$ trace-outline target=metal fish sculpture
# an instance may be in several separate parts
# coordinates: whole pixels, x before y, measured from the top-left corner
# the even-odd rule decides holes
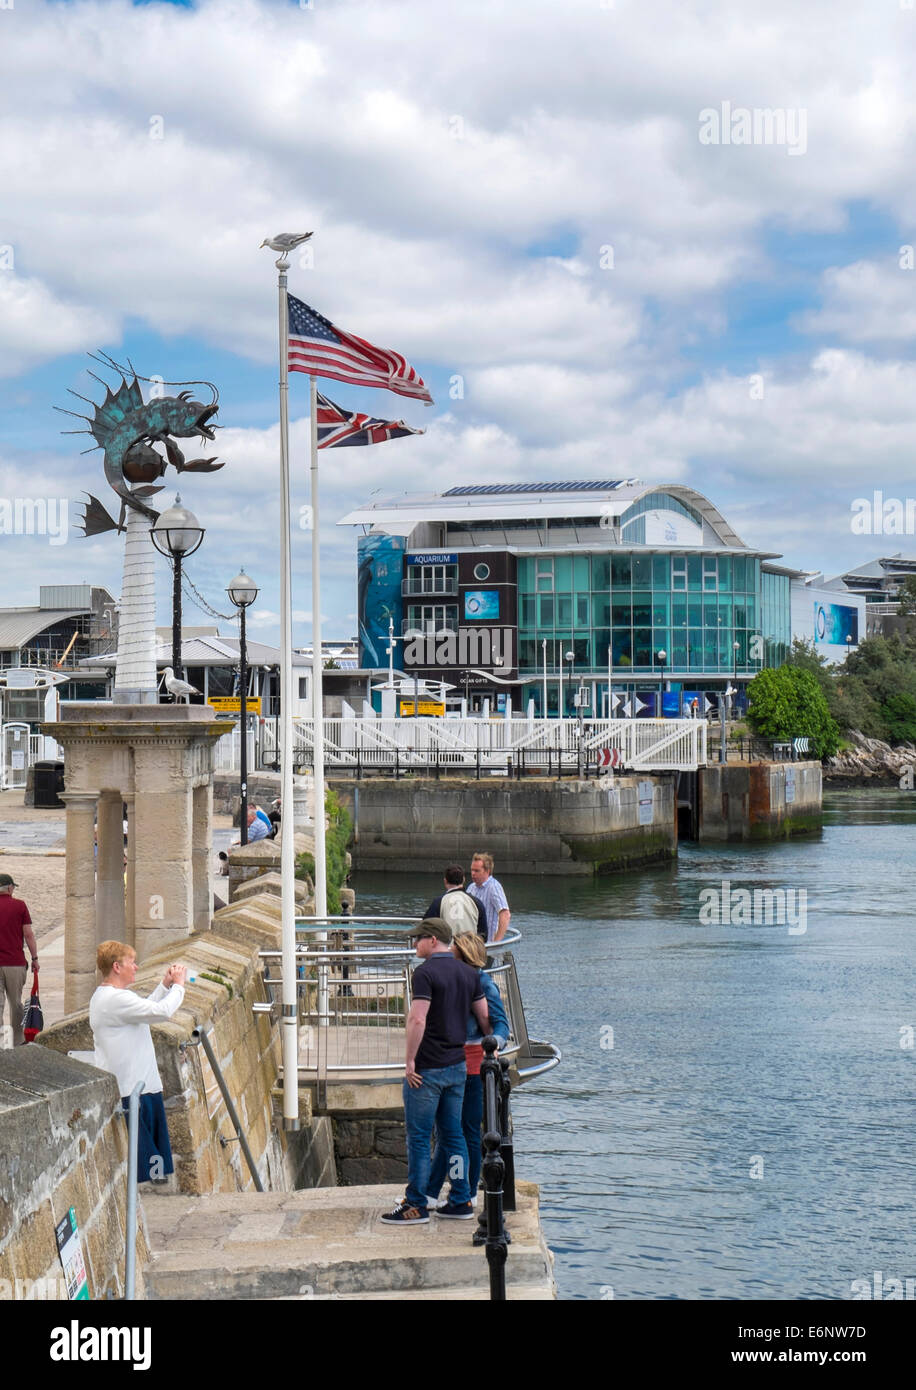
[[[121,384],[115,391],[93,373],[89,373],[107,389],[104,401],[98,405],[75,392],[69,393],[94,406],[94,415],[76,415],[88,422],[89,430],[64,433],[89,433],[103,451],[105,478],[121,500],[120,519],[115,523],[99,500],[88,493],[89,504],[84,504],[83,530],[87,536],[111,529],[123,530],[128,506],[155,521],[159,514],[143,500],[163,489],[150,485],[163,476],[169,463],[178,471],[211,472],[224,467],[224,461],[202,458],[186,461],[174,438],[199,437],[213,442],[215,426],[210,423],[218,410],[218,391],[210,384],[212,399],[208,405],[193,399],[188,389],[175,396],[161,396],[144,403],[138,376],[131,366],[132,381],[128,383],[126,370],[104,355],[94,358],[121,375]],[[153,447],[156,443],[165,446],[165,458]]]

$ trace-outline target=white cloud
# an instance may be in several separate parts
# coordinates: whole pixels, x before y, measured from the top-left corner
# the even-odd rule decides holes
[[[913,244],[903,244],[882,262],[864,261],[825,271],[822,278],[822,307],[799,316],[799,327],[805,332],[822,335],[833,335],[847,342],[898,344],[916,342],[916,264]]]
[[[0,152],[4,242],[15,250],[15,271],[0,270],[0,376],[102,343],[115,353],[147,330],[196,343],[205,376],[208,344],[269,365],[276,355],[273,257],[256,248],[267,232],[314,228],[312,269],[293,254],[290,287],[349,329],[404,352],[425,375],[464,377],[464,399],[441,399],[437,414],[377,394],[365,408],[429,426],[423,438],[322,455],[322,543],[328,604],[350,630],[356,545],[334,522],[373,491],[431,490],[459,481],[587,476],[691,479],[729,513],[742,533],[773,549],[821,545],[798,516],[803,498],[839,527],[844,505],[832,492],[873,476],[904,485],[914,441],[913,369],[908,361],[876,361],[833,344],[876,345],[906,356],[915,327],[910,276],[896,268],[897,245],[870,248],[856,264],[823,271],[825,237],[845,229],[854,201],[906,229],[916,218],[907,136],[914,110],[913,12],[865,9],[849,0],[774,1],[763,10],[571,0],[499,7],[477,0],[447,12],[419,1],[319,4],[311,11],[271,0],[212,0],[193,9],[102,0],[26,5],[4,13],[0,72],[7,114]],[[255,384],[244,417],[268,428],[224,429],[216,451],[229,462],[217,479],[182,477],[182,493],[208,530],[193,571],[216,608],[238,563],[276,572],[278,445],[274,399]],[[806,277],[819,285],[821,303],[799,321],[813,342],[803,360],[766,337],[763,400],[752,399],[746,375],[712,357],[751,278],[780,296],[787,273],[766,251],[772,230],[818,235]],[[774,147],[701,146],[698,112],[722,103],[806,111],[809,149],[799,158]],[[91,475],[84,461],[36,443],[0,458],[0,494],[38,484],[74,498]],[[297,525],[308,498],[306,422],[291,422],[296,594],[307,594],[310,533]],[[117,543],[104,537],[49,557],[54,576],[73,578],[73,567],[118,576]],[[256,622],[266,636],[278,608],[275,578],[266,578]]]
[[[18,375],[27,367],[81,347],[88,342],[106,340],[116,331],[116,317],[86,305],[64,301],[38,279],[18,275],[11,270],[0,270],[0,376]]]

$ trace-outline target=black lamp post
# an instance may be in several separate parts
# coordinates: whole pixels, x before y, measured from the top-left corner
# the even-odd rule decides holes
[[[661,669],[660,686],[660,706],[663,706],[664,680],[664,671],[667,658],[667,652],[663,649],[659,649],[657,653],[657,659]],[[662,713],[661,707],[659,713]]]
[[[183,559],[192,554],[199,548],[205,533],[193,513],[181,505],[180,496],[176,495],[175,504],[160,515],[150,532],[154,545],[164,555],[172,559],[173,567],[172,669],[174,678],[181,679],[181,566]]]
[[[574,650],[570,650],[565,653],[565,660],[569,663],[570,673],[570,688],[574,693],[573,697],[575,703],[575,694],[574,683],[575,675],[574,671],[575,663],[575,654]]]
[[[247,753],[247,685],[248,681],[246,631],[246,610],[254,601],[259,591],[252,580],[247,576],[243,569],[226,589],[230,599],[240,612],[240,728],[241,732],[240,767],[241,792],[240,799],[240,843],[245,846],[248,842]]]

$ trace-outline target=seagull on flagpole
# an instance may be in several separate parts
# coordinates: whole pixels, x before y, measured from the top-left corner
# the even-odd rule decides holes
[[[289,252],[312,237],[312,231],[303,234],[287,233],[281,233],[262,241],[259,249],[267,247],[284,254]]]
[[[198,690],[189,683],[174,676],[174,669],[168,665],[164,670],[162,679],[166,690],[175,697],[177,703],[183,696],[188,704],[190,694],[201,694]]]

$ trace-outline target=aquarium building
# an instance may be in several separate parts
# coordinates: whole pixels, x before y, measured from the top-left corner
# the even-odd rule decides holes
[[[778,555],[749,547],[707,497],[683,484],[647,484],[630,480],[469,484],[440,493],[374,500],[349,512],[338,524],[358,527],[358,607],[361,668],[387,669],[389,634],[394,636],[396,670],[423,680],[446,680],[452,687],[448,703],[491,712],[524,712],[532,700],[536,714],[677,715],[690,708],[706,713],[730,685],[742,695],[757,670],[784,660],[792,640],[792,585],[805,585],[803,573],[777,565]]]

